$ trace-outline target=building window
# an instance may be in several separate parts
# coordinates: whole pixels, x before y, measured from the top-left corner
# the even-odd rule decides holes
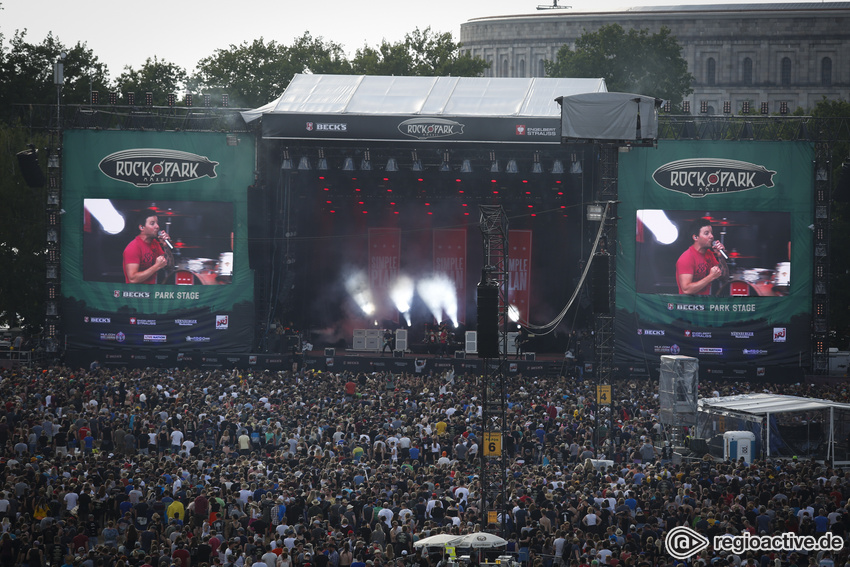
[[[742,74],[742,81],[744,85],[752,85],[753,81],[753,66],[752,59],[748,57],[743,59]]]
[[[716,82],[716,62],[714,58],[708,58],[706,66],[706,84],[709,86],[715,86]]]
[[[524,77],[526,76],[525,67],[525,61],[524,59],[520,59],[518,63],[518,68],[519,70],[518,77]]]
[[[785,56],[781,61],[780,80],[780,85],[787,86],[791,84],[791,59]]]
[[[821,62],[821,86],[832,86],[832,60],[828,57],[824,57]]]
[[[538,63],[538,71],[537,76],[540,77],[544,77],[546,76],[545,67],[545,60],[541,59],[540,59]]]
[[[502,60],[502,67],[500,76],[503,77],[509,77],[509,66],[508,61],[506,58]]]

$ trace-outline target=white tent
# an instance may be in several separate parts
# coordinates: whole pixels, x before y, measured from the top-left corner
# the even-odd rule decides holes
[[[265,114],[282,114],[405,115],[507,117],[561,117],[561,110],[555,98],[584,93],[608,92],[603,78],[513,78],[323,75],[296,74],[279,99],[258,108],[241,113],[244,120],[249,123]]]
[[[836,464],[847,464],[850,450],[847,440],[850,435],[850,405],[821,399],[763,393],[699,399],[696,436],[707,439],[731,430],[747,430],[756,434],[757,444],[761,445],[761,452],[766,458],[796,456],[828,460]]]

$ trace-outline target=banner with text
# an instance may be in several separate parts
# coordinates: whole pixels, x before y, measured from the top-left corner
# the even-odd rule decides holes
[[[770,367],[785,365],[807,366],[810,360],[813,257],[813,146],[807,142],[691,141],[660,141],[655,149],[635,148],[619,157],[619,207],[615,335],[615,361],[622,364],[653,363],[665,354],[699,357],[701,366],[755,366],[759,376],[771,377]]]
[[[71,130],[64,132],[61,251],[63,326],[69,348],[181,350],[248,350],[252,346],[254,325],[253,274],[248,265],[247,218],[247,189],[254,179],[255,147],[252,137],[233,145],[226,133]]]
[[[530,320],[531,262],[532,254],[532,230],[509,230],[508,281],[508,304],[518,309],[519,321],[526,323]]]
[[[369,285],[375,307],[375,318],[380,321],[386,319],[398,322],[399,313],[390,298],[391,287],[399,277],[400,255],[400,242],[401,234],[399,228],[368,228],[369,264]]]
[[[453,285],[455,290],[456,303],[455,307],[457,323],[465,324],[465,315],[467,247],[467,229],[434,229],[433,234],[433,247],[434,273],[446,276]]]

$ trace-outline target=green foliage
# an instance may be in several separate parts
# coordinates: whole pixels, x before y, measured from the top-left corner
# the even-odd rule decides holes
[[[56,105],[57,91],[54,82],[54,65],[62,53],[67,53],[63,62],[64,80],[62,88],[62,99],[65,103],[78,104],[89,102],[89,94],[92,89],[104,93],[108,90],[107,69],[83,42],[68,48],[50,33],[41,44],[28,43],[25,30],[16,33],[7,46],[0,35],[0,109],[7,113],[3,118],[11,121],[12,105],[19,104],[44,105]]]
[[[188,76],[183,68],[173,63],[158,59],[155,55],[154,59],[148,58],[141,68],[136,71],[127,65],[115,82],[114,90],[120,93],[122,97],[126,97],[127,93],[134,92],[136,97],[136,104],[142,104],[146,92],[153,92],[153,105],[167,105],[167,95],[173,93],[178,94],[182,92],[187,82]]]
[[[608,91],[640,94],[669,100],[675,106],[679,106],[684,97],[693,92],[692,86],[693,76],[688,72],[687,63],[681,54],[681,47],[669,29],[664,27],[657,33],[651,34],[646,30],[624,30],[618,23],[600,27],[596,32],[586,32],[576,41],[575,50],[564,44],[558,52],[555,61],[544,61],[544,68],[548,76],[585,78],[600,77],[605,78]]]
[[[28,135],[27,130],[19,126],[0,123],[0,169],[4,173],[0,178],[0,199],[5,204],[0,209],[0,262],[7,277],[0,278],[0,324],[25,327],[29,330],[37,332],[44,320],[45,275],[46,225],[46,189],[34,189],[27,186],[20,172],[16,154],[32,144],[39,148],[47,148],[48,142],[46,135]],[[39,151],[41,168],[44,172],[46,163],[45,152]]]
[[[193,78],[199,90],[205,94],[217,95],[228,92],[232,105],[240,107],[256,107],[265,104],[281,94],[296,73],[348,73],[351,69],[350,63],[346,60],[341,46],[335,43],[312,38],[308,32],[294,41],[293,45],[288,47],[274,41],[264,42],[263,38],[224,49],[216,50],[215,54],[199,61],[198,72]]]
[[[479,76],[489,67],[489,63],[480,58],[459,53],[462,45],[453,41],[451,33],[434,33],[429,26],[424,30],[417,29],[406,35],[404,40],[393,44],[384,41],[377,49],[365,46],[357,51],[352,61],[353,72],[359,74],[405,76]]]

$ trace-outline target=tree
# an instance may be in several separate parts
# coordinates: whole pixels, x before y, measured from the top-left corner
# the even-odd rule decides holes
[[[544,61],[544,69],[550,77],[603,77],[609,91],[640,94],[670,101],[673,106],[679,106],[685,96],[693,92],[691,85],[694,79],[688,71],[687,63],[681,54],[681,48],[669,28],[663,26],[659,32],[650,35],[648,31],[631,29],[627,33],[618,23],[600,27],[596,32],[586,32],[576,42],[574,51],[567,45],[562,46],[558,52],[555,61]]]
[[[403,41],[391,44],[385,41],[376,49],[366,46],[356,51],[352,64],[353,71],[357,74],[419,76],[480,76],[490,64],[478,57],[473,57],[465,53],[461,53],[462,44],[454,42],[450,32],[441,33],[433,32],[429,27],[422,31],[417,29],[406,35]]]
[[[241,107],[256,107],[267,103],[281,94],[296,73],[350,73],[350,63],[346,60],[341,45],[331,42],[326,42],[320,38],[314,38],[307,32],[296,39],[291,47],[271,41],[266,44],[262,38],[236,46],[232,45],[227,49],[216,50],[215,54],[199,61],[197,74],[193,79],[202,92],[214,95],[228,92],[232,104]]]
[[[80,104],[88,102],[91,89],[106,93],[108,83],[106,67],[84,43],[78,43],[69,49],[50,33],[40,45],[26,42],[26,30],[16,32],[8,48],[4,44],[4,38],[0,35],[0,106],[7,114],[4,118],[10,119],[13,115],[15,105],[56,105],[57,93],[53,75],[54,65],[62,53],[66,54],[64,61],[63,103]]]
[[[125,97],[128,92],[136,93],[136,104],[140,104],[145,93],[149,92],[153,93],[153,105],[166,105],[168,94],[181,92],[186,88],[188,77],[186,70],[176,64],[157,58],[155,55],[153,59],[149,58],[137,71],[129,66],[125,66],[124,70],[115,81],[115,89]]]
[[[16,154],[32,144],[37,148],[45,148],[48,144],[46,134],[30,135],[25,128],[0,122],[0,168],[7,173],[0,178],[0,198],[4,205],[0,210],[0,262],[4,267],[5,277],[0,278],[0,323],[12,326],[22,325],[30,332],[38,332],[44,320],[46,229],[46,189],[28,187],[20,173]],[[40,159],[41,168],[45,167],[45,159]]]

